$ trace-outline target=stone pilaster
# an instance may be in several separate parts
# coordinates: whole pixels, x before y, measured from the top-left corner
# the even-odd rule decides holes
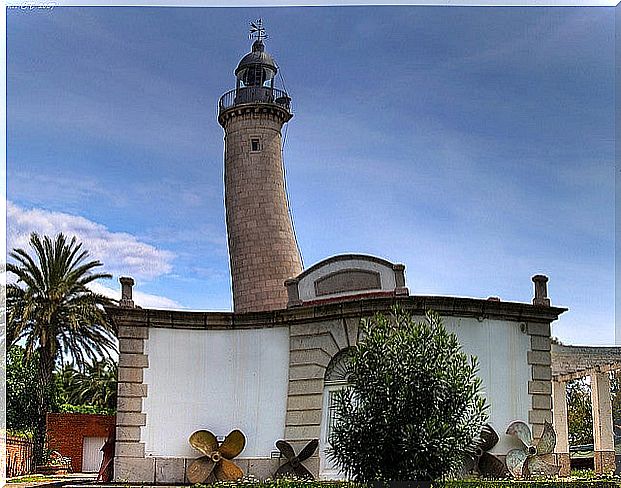
[[[542,434],[545,421],[552,422],[552,386],[550,325],[549,323],[529,322],[526,326],[526,331],[530,335],[531,343],[530,351],[527,352],[527,360],[531,370],[531,380],[528,385],[528,391],[531,396],[531,406],[528,421],[531,425],[534,437],[539,438]]]
[[[332,358],[341,351],[357,344],[359,331],[358,324],[360,319],[358,317],[336,320],[328,320],[311,324],[307,323],[294,324],[290,326],[290,370],[285,429],[285,439],[291,443],[298,452],[312,439],[320,439],[319,451],[326,448],[321,437],[324,383],[326,369]],[[319,473],[319,452],[303,463],[317,477]]]
[[[594,452],[594,465],[596,474],[602,474],[614,472],[615,468],[615,458],[611,395],[610,390],[610,379],[608,373],[594,372],[591,376],[591,393],[593,420]]]
[[[147,394],[147,385],[143,383],[144,369],[148,367],[148,357],[145,353],[145,342],[148,338],[149,332],[148,326],[143,323],[134,324],[128,321],[118,326],[119,349],[118,392],[116,423],[116,437],[114,471],[114,479],[118,482],[155,482],[155,460],[150,458],[145,458],[145,447],[141,439],[141,429],[146,423],[146,414],[142,412],[143,400]]]

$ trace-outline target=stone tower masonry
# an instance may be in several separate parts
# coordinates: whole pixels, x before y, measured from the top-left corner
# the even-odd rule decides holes
[[[218,120],[225,132],[224,170],[226,218],[234,308],[235,312],[261,311],[286,308],[287,294],[284,281],[302,272],[301,261],[289,213],[284,178],[281,129],[291,118],[290,99],[287,93],[274,87],[274,78],[278,69],[273,59],[265,50],[262,38],[260,35],[252,46],[252,51],[243,57],[235,71],[237,82],[236,89],[226,93],[220,98]]]

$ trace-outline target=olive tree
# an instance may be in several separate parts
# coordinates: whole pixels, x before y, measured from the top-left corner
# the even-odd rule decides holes
[[[487,418],[487,405],[481,393],[481,382],[477,375],[477,359],[462,352],[456,335],[446,330],[439,315],[429,311],[423,321],[416,321],[410,314],[396,308],[388,315],[379,314],[361,323],[363,339],[350,350],[349,386],[336,395],[335,420],[329,440],[328,456],[350,477],[358,481],[391,481],[432,480],[458,473],[463,464],[463,454],[478,435]]]

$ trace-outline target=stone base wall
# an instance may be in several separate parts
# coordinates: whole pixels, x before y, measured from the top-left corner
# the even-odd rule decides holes
[[[556,461],[558,466],[560,466],[559,477],[565,477],[570,476],[571,472],[571,468],[570,457],[569,453],[556,453]]]
[[[609,474],[614,472],[616,468],[616,459],[614,451],[595,451],[594,454],[594,469],[596,474]]]
[[[134,482],[164,484],[189,484],[187,473],[189,467],[196,458],[178,458],[148,457],[143,459],[133,458],[120,458],[115,465],[116,471],[116,482]],[[272,478],[279,467],[286,460],[278,458],[237,458],[232,461],[241,468],[246,476],[262,480]],[[304,462],[306,467],[312,470],[318,466],[318,458],[315,456]]]

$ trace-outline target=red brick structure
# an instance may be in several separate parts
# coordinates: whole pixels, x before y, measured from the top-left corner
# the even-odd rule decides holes
[[[83,468],[83,458],[84,438],[89,437],[99,437],[104,438],[108,436],[111,430],[115,428],[115,416],[111,415],[79,414],[80,413],[47,413],[47,434],[50,449],[58,451],[65,457],[70,457],[72,461],[72,468],[74,472],[82,472]]]
[[[6,440],[6,474],[7,478],[19,476],[32,473],[34,471],[33,454],[33,442],[32,440],[10,435],[7,435]]]

